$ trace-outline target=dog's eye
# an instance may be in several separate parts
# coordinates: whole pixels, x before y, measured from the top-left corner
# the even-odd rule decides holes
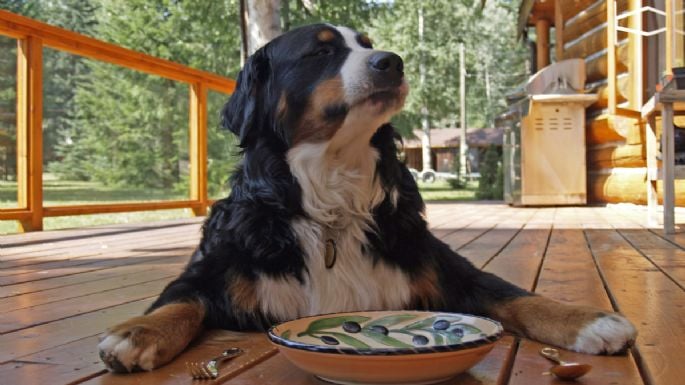
[[[327,56],[332,55],[334,52],[333,46],[325,45],[324,46],[320,46],[305,56],[310,57],[314,57]]]

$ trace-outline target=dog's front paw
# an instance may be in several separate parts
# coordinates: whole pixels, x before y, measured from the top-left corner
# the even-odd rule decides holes
[[[108,369],[115,372],[123,373],[143,370],[148,371],[167,363],[180,353],[200,331],[204,311],[200,304],[194,303],[167,304],[146,315],[133,318],[110,329],[103,337],[98,347],[100,357]]]
[[[624,350],[632,345],[637,335],[636,329],[627,319],[620,315],[615,313],[603,314],[588,323],[579,330],[574,343],[567,348],[575,351],[592,354],[603,354],[601,353],[613,354]]]
[[[104,336],[98,346],[99,353],[100,357],[109,370],[122,373],[140,370],[151,370],[160,365],[158,358],[158,345],[157,341],[161,340],[161,336],[143,326],[127,325],[123,324],[114,328]]]

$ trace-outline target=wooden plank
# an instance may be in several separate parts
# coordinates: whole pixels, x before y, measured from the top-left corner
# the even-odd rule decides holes
[[[74,298],[62,300],[57,302],[34,306],[27,310],[18,310],[0,313],[0,334],[5,334],[63,319],[68,319],[80,314],[85,314],[121,304],[149,298],[156,298],[173,277],[168,276],[163,278],[139,284],[135,286],[129,286],[108,291],[95,293]]]
[[[531,229],[527,228],[522,229],[510,243],[491,261],[485,265],[484,270],[495,273],[502,278],[530,290],[532,289],[537,276],[542,259],[546,249],[551,229],[551,225],[545,229],[535,228]]]
[[[513,210],[503,213],[499,213],[481,210],[477,216],[475,216],[476,219],[466,226],[441,238],[442,241],[449,245],[451,249],[461,253],[461,249],[473,242],[484,234],[493,229],[499,224],[506,223],[513,215],[517,211]],[[470,252],[467,248],[466,253]]]
[[[244,334],[225,331],[214,330],[204,334],[172,363],[157,370],[153,374],[144,373],[129,375],[109,375],[98,357],[97,345],[99,341],[99,336],[86,337],[60,346],[22,357],[16,361],[0,365],[0,377],[9,383],[26,385],[78,383],[97,376],[104,375],[96,381],[114,381],[118,384],[134,383],[169,384],[165,381],[188,381],[180,383],[191,383],[190,377],[186,375],[183,362],[205,360],[230,346],[241,347],[245,352],[242,356],[221,365],[221,376],[215,383],[223,381],[228,377],[233,376],[273,354],[274,350],[273,346],[267,342],[263,335],[256,333]]]
[[[235,87],[235,81],[218,75],[184,66],[180,64],[141,53],[95,39],[70,31],[33,20],[4,10],[0,10],[0,33],[18,37],[33,36],[42,39],[45,45],[73,54],[103,61],[129,68],[175,80],[189,83],[202,82],[212,89],[224,93],[232,93]]]
[[[624,236],[629,243],[644,256],[647,258],[672,280],[681,287],[685,289],[685,250],[662,238],[651,232],[643,230],[619,230],[620,234]]]
[[[18,207],[30,210],[30,218],[19,221],[19,228],[21,232],[42,230],[43,207],[42,176],[42,112],[43,108],[42,91],[42,55],[43,43],[41,39],[33,36],[18,41],[17,52],[17,174]]]
[[[148,270],[162,268],[166,265],[188,260],[189,255],[170,256],[166,255],[161,255],[156,258],[133,259],[125,260],[121,265],[110,267],[105,269],[93,270],[70,275],[53,277],[37,281],[30,281],[12,285],[0,286],[0,298],[14,297],[51,290],[62,288],[67,288],[78,293],[78,285],[90,283],[108,279],[119,276],[131,274],[138,271]]]
[[[638,329],[639,335],[636,342],[636,346],[643,364],[642,373],[651,384],[679,384],[685,376],[685,367],[672,358],[685,348],[685,341],[682,337],[682,332],[685,328],[685,291],[677,285],[636,250],[615,230],[587,230],[586,233],[590,248],[597,262],[606,285],[610,291],[614,301],[623,314],[633,321]]]
[[[210,381],[214,383],[223,383],[230,380],[230,384],[234,383],[233,377],[255,367],[262,367],[261,363],[273,356],[277,353],[276,347],[270,343],[264,333],[235,333],[214,331],[198,343],[182,354],[169,364],[151,372],[138,373],[123,375],[119,375],[107,373],[84,382],[84,384],[95,385],[133,385],[144,384],[167,385],[189,385],[199,383],[187,374],[184,363],[194,361],[205,361],[210,357],[216,356],[225,349],[229,347],[237,347],[244,350],[243,354],[221,365],[218,379]],[[213,332],[217,337],[211,337]],[[261,381],[256,383],[270,383]]]
[[[153,238],[174,234],[190,234],[194,231],[200,237],[198,225],[192,224],[164,229],[150,230],[142,232],[119,234],[93,238],[82,238],[69,242],[64,242],[57,245],[52,243],[52,247],[36,247],[34,251],[24,253],[17,249],[8,257],[0,259],[0,270],[4,270],[24,266],[28,266],[67,259],[73,259],[91,255],[109,253],[123,249],[140,249],[149,245],[155,245],[160,243]],[[25,249],[32,249],[30,245]]]
[[[200,83],[195,83],[190,85],[190,99],[189,116],[190,120],[189,129],[190,192],[191,200],[199,202],[199,206],[193,207],[193,213],[197,216],[205,216],[207,213],[207,111],[207,89]]]
[[[593,306],[603,309],[612,310],[611,304],[584,238],[583,231],[578,229],[568,230],[555,230],[551,234],[535,292],[564,303]],[[593,356],[562,350],[563,359],[591,364],[594,369],[582,379],[582,384],[643,384],[636,364],[631,356]],[[539,383],[562,383],[541,374],[549,370],[551,363],[540,356],[539,352],[544,345],[535,341],[523,340],[516,356],[509,385],[523,385]]]
[[[139,315],[152,303],[153,299],[144,299],[82,315],[37,326],[11,333],[0,335],[0,363],[5,363],[27,355],[65,344],[83,338],[101,334],[106,327]]]
[[[58,244],[67,241],[71,241],[78,238],[102,236],[128,232],[144,231],[148,229],[172,227],[182,224],[195,223],[200,223],[201,219],[195,218],[181,218],[159,221],[155,221],[140,223],[128,223],[108,224],[93,226],[82,228],[71,228],[28,233],[20,233],[4,235],[0,240],[3,250],[21,247],[23,251],[25,247],[30,246],[49,243],[52,244]],[[5,255],[4,253],[0,258],[4,259]]]
[[[202,218],[184,218],[163,222],[137,223],[135,227],[131,225],[106,225],[86,228],[86,230],[66,229],[21,234],[21,237],[3,236],[3,253],[0,257],[0,261],[10,261],[29,257],[35,253],[41,253],[53,250],[58,250],[95,242],[101,239],[110,239],[119,235],[140,233],[159,230],[169,230],[183,226],[195,226],[200,227]]]
[[[163,261],[166,262],[155,268],[150,269],[147,265],[137,265],[139,271],[133,270],[128,273],[88,282],[80,284],[76,287],[69,286],[11,297],[0,298],[0,313],[6,313],[14,310],[30,308],[29,312],[32,318],[34,307],[78,297],[80,302],[87,300],[87,295],[105,292],[121,288],[133,286],[160,279],[170,279],[178,275],[187,261],[187,257],[172,258]]]
[[[101,260],[100,256],[103,255],[108,258],[118,258],[131,253],[138,255],[149,252],[162,251],[156,246],[163,246],[166,251],[168,243],[172,245],[176,242],[183,240],[199,239],[199,235],[183,231],[180,229],[175,232],[166,233],[157,235],[148,239],[142,240],[137,244],[132,244],[121,241],[116,245],[110,249],[107,245],[100,244],[100,248],[95,251],[90,251],[86,250],[80,255],[77,248],[73,253],[70,249],[62,253],[62,255],[31,262],[40,262],[26,265],[22,264],[11,266],[15,261],[9,261],[0,271],[0,278],[5,277],[24,274],[52,269],[58,269],[88,264],[96,260]]]
[[[0,286],[13,285],[26,282],[43,280],[49,278],[69,275],[82,273],[135,263],[145,263],[151,261],[155,261],[161,257],[172,255],[177,252],[162,251],[154,253],[145,252],[130,254],[132,253],[124,253],[117,255],[112,255],[107,258],[98,258],[90,262],[64,267],[59,269],[34,271],[29,273],[0,277]],[[176,248],[185,247],[185,252],[189,255],[193,251],[196,244],[196,239],[189,240],[181,240],[169,244]]]

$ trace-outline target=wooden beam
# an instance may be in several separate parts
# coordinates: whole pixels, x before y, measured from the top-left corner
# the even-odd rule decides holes
[[[607,20],[606,35],[607,59],[607,69],[608,109],[610,114],[615,114],[617,106],[616,80],[616,52],[615,48],[616,44],[616,32],[615,25],[616,21],[615,8],[615,2],[610,0],[607,3]]]
[[[232,93],[235,87],[235,81],[215,74],[184,66],[180,64],[148,55],[105,42],[70,31],[33,20],[4,10],[0,10],[0,34],[16,37],[32,36],[41,39],[44,45],[77,55],[106,62],[175,80],[190,83],[202,82],[211,89],[224,93]]]
[[[591,83],[596,82],[607,78],[608,74],[608,57],[606,50],[603,54],[594,58],[591,60],[586,62],[586,82]],[[616,49],[616,72],[619,73],[628,72],[628,67],[631,60],[630,55],[629,44],[623,43],[618,45]]]
[[[573,20],[568,23],[564,28],[564,41],[567,43],[577,39],[588,31],[604,23],[606,23],[607,19],[606,9],[607,5],[607,1],[600,2],[597,2],[593,5],[570,16],[575,16]],[[628,0],[616,0],[617,9],[626,9],[628,5]],[[569,10],[565,10],[564,16],[568,19],[566,16]]]
[[[190,91],[190,135],[189,133],[190,143],[189,155],[190,161],[190,198],[191,200],[200,202],[200,206],[193,209],[195,216],[203,216],[207,214],[207,191],[207,90],[201,83],[191,84]]]
[[[30,210],[31,217],[20,220],[20,231],[31,231],[42,230],[42,209],[42,111],[42,41],[38,38],[30,36],[17,42],[17,157],[18,207]]]
[[[23,221],[30,220],[31,216],[31,212],[25,209],[2,209],[0,212],[0,220],[12,220]]]
[[[645,146],[641,142],[640,144],[628,144],[612,146],[601,146],[589,147],[587,151],[587,161],[588,169],[605,169],[617,167],[646,167]]]
[[[563,14],[562,4],[562,0],[555,0],[555,20],[554,24],[555,28],[555,53],[556,61],[560,61],[563,59],[564,43],[564,27],[565,29]]]
[[[537,19],[536,24],[537,66],[538,70],[542,69],[549,65],[550,60],[549,47],[549,38],[550,22],[545,19]]]
[[[637,34],[630,34],[628,38],[629,54],[630,60],[628,64],[631,81],[630,88],[626,96],[629,102],[628,107],[634,110],[640,110],[644,103],[645,86],[644,81],[644,71],[643,64],[644,60],[643,37]],[[643,31],[643,17],[642,12],[638,14],[629,18],[628,23],[628,27],[634,30]],[[643,0],[629,0],[629,11],[638,11],[642,6]]]
[[[674,46],[676,39],[674,12],[674,0],[665,0],[665,8],[666,12],[665,25],[666,29],[665,38],[665,64],[664,75],[668,76],[673,74],[672,70],[674,62],[674,55],[675,51]]]
[[[136,202],[116,204],[69,205],[61,206],[50,206],[43,209],[45,217],[50,217],[76,215],[98,214],[127,212],[160,210],[184,208],[188,208],[195,209],[201,206],[200,202],[188,200],[183,200],[179,201],[164,201]]]
[[[609,36],[609,30],[608,25],[604,27],[596,30],[596,31],[580,40],[577,40],[571,45],[566,48],[563,54],[564,58],[585,58],[591,55],[605,50],[609,45],[607,44]],[[627,33],[623,32],[618,33],[619,40],[623,40],[627,37]]]
[[[631,81],[630,76],[621,76],[616,79],[614,88],[615,92],[615,103],[622,103],[628,100],[628,96],[627,95],[630,89]],[[611,89],[608,82],[606,84],[594,89],[598,96],[598,100],[589,107],[592,109],[600,108],[601,109],[608,108],[611,104]],[[612,114],[616,115],[616,108]]]

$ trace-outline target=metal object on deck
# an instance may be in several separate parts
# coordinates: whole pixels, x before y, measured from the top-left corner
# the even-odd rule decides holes
[[[585,82],[585,65],[583,59],[571,59],[555,63],[543,69],[531,77],[527,84],[509,97],[510,107],[509,112],[501,117],[506,123],[503,146],[504,156],[505,190],[505,200],[512,205],[574,205],[587,203],[585,125],[585,108],[597,100],[597,95],[582,93]]]

